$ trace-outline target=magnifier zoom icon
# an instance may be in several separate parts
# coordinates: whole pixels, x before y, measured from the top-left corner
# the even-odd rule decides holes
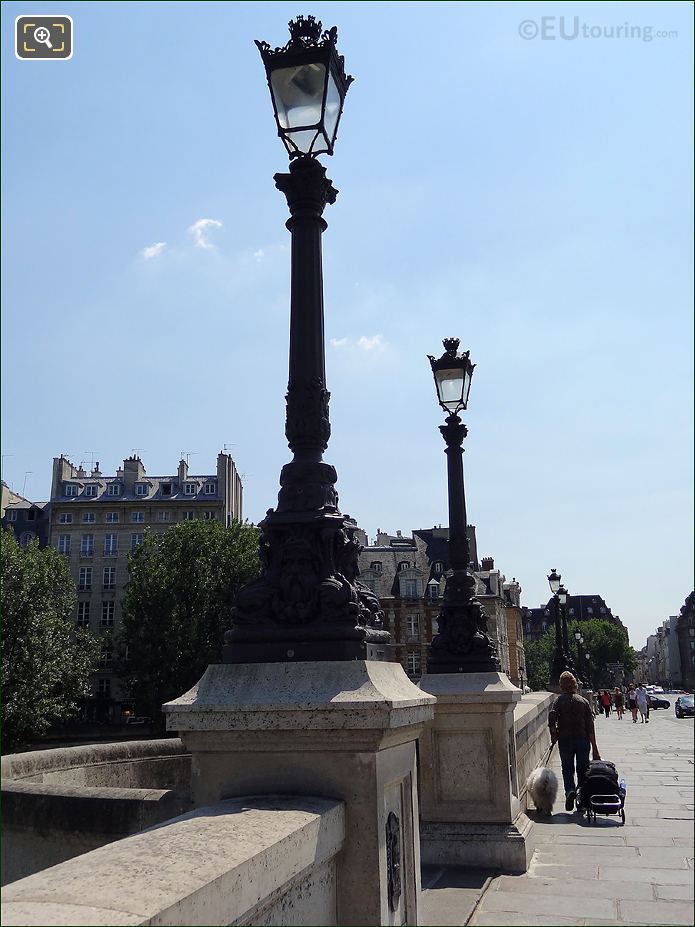
[[[44,44],[50,49],[52,49],[52,44],[50,40],[50,33],[47,27],[41,26],[34,30],[34,40],[38,43]]]

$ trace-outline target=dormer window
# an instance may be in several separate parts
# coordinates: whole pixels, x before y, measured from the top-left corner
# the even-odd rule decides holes
[[[64,495],[67,497],[74,497],[78,495],[78,486],[75,484],[66,484],[64,488]]]
[[[216,494],[216,488],[217,490],[216,482],[210,481],[205,483],[204,488],[204,494],[208,495],[212,495]]]
[[[98,484],[86,484],[84,491],[84,497],[96,497],[98,493]]]
[[[107,490],[107,495],[112,496],[120,496],[120,483],[109,483]]]
[[[140,483],[135,486],[136,495],[141,496],[147,496],[149,488],[147,484]]]
[[[443,562],[439,561],[433,562],[433,572],[437,574],[443,573],[444,569]]]
[[[401,561],[398,565],[398,572],[402,572],[402,571],[410,569],[410,562],[408,561]]]
[[[184,483],[184,494],[189,495],[194,495],[196,492],[196,488],[197,488],[195,483]]]
[[[382,571],[382,562],[378,561],[375,561],[370,563],[370,569],[377,573],[381,573]]]
[[[172,496],[172,483],[161,483],[161,492],[162,496]]]

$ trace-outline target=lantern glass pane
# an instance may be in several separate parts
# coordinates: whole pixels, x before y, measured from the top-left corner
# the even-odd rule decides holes
[[[310,63],[288,68],[281,68],[271,72],[271,85],[279,122],[281,129],[292,129],[298,127],[318,126],[321,118],[326,72],[325,64]]]
[[[334,141],[341,109],[341,104],[340,95],[332,74],[329,73],[327,88],[324,122],[327,137],[333,145]]]
[[[437,370],[435,376],[438,394],[440,403],[450,411],[455,412],[462,405],[464,382],[464,370],[460,369]]]
[[[292,140],[299,151],[306,154],[318,151],[325,150],[325,144],[322,144],[324,138],[314,129],[293,132],[286,132],[287,138]],[[318,144],[314,143],[318,135]]]

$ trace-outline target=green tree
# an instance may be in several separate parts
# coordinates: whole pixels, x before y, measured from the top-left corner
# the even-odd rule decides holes
[[[553,629],[544,633],[542,637],[535,641],[526,643],[524,647],[525,661],[529,687],[535,691],[546,691],[548,687],[555,638]]]
[[[635,650],[629,645],[627,636],[621,628],[613,623],[601,620],[592,620],[583,622],[571,621],[568,626],[568,634],[572,659],[577,666],[577,654],[575,632],[579,631],[585,640],[581,651],[590,653],[590,674],[594,685],[607,686],[614,684],[612,675],[607,668],[608,663],[622,663],[625,670],[625,676],[629,678],[637,666]],[[547,689],[554,650],[555,636],[554,628],[550,628],[538,640],[525,644],[525,655],[529,686],[535,690]],[[584,668],[586,660],[583,656],[577,668]]]
[[[24,745],[32,738],[42,735],[54,723],[74,716],[88,692],[90,675],[97,663],[100,647],[98,640],[87,631],[76,628],[74,613],[76,594],[67,559],[52,548],[40,549],[36,540],[21,549],[11,531],[2,531],[0,540],[2,560],[2,587],[0,593],[0,606],[2,617],[2,723],[3,749],[8,752]]]
[[[220,662],[224,629],[228,628],[234,599],[239,587],[259,575],[258,532],[252,525],[235,522],[227,529],[216,521],[197,520],[178,524],[161,534],[146,534],[144,541],[129,558],[130,581],[124,598],[122,627],[118,641],[116,670],[126,683],[139,713],[151,717],[161,729],[165,725],[160,705],[184,693],[195,684],[209,663]]]
[[[598,686],[608,686],[614,684],[614,677],[607,667],[608,663],[623,663],[626,678],[631,677],[637,665],[635,650],[629,644],[627,636],[619,626],[605,620],[592,620],[580,622],[570,622],[568,630],[572,655],[576,662],[576,643],[574,635],[578,630],[584,638],[583,650],[590,652],[590,671],[593,683]]]

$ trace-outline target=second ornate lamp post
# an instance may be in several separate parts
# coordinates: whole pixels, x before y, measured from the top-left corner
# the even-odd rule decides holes
[[[549,680],[550,684],[556,687],[559,685],[559,678],[563,671],[571,669],[565,641],[567,631],[563,624],[562,607],[561,598],[566,602],[567,592],[561,582],[561,575],[553,568],[547,578],[552,594],[551,607],[555,633],[555,642]]]
[[[359,544],[355,537],[356,523],[339,511],[335,468],[322,460],[330,436],[329,393],[326,387],[321,235],[327,226],[322,216],[325,206],[334,202],[338,194],[315,155],[332,154],[345,95],[352,79],[345,72],[343,58],[336,53],[337,29],[325,30],[312,16],[298,17],[289,24],[291,38],[285,47],[272,49],[266,42],[257,42],[266,70],[278,131],[290,157],[289,173],[277,173],[273,179],[287,199],[291,218],[285,223],[291,234],[291,305],[288,385],[285,434],[294,459],[282,468],[277,509],[270,509],[260,525],[261,578],[243,587],[237,597],[231,628],[225,635],[225,663],[383,659],[389,636],[377,598],[357,581]]]
[[[469,351],[458,354],[459,340],[454,337],[443,340],[445,351],[440,358],[429,357],[435,381],[439,403],[448,415],[440,430],[446,443],[449,517],[449,555],[451,575],[447,578],[441,611],[438,618],[439,632],[433,639],[428,660],[428,673],[499,672],[500,664],[496,649],[487,632],[487,619],[482,606],[474,596],[475,580],[469,571],[470,563],[463,471],[463,440],[468,433],[457,412],[466,409],[474,365],[470,362]]]

